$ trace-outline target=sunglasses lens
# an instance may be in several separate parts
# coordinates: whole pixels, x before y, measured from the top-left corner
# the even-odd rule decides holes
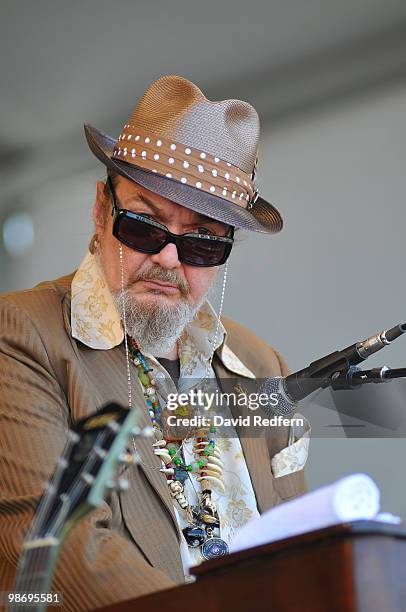
[[[146,253],[154,254],[159,252],[167,242],[168,236],[167,232],[163,229],[156,227],[145,221],[128,216],[128,214],[120,214],[115,220],[113,228],[113,235],[124,244],[133,249]],[[177,244],[179,260],[190,265],[207,267],[222,265],[227,259],[231,251],[232,243],[230,243],[186,235],[179,238]]]
[[[131,248],[145,252],[157,252],[164,243],[166,239],[166,235],[164,231],[140,220],[126,216],[122,216],[117,219],[114,234],[118,239]]]
[[[193,237],[184,237],[181,244],[182,244],[179,255],[180,255],[182,261],[191,265],[202,266],[215,266],[222,265],[226,260],[231,250],[231,244],[225,242]]]

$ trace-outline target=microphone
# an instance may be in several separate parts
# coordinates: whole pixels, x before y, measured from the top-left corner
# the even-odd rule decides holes
[[[362,370],[356,367],[352,367],[346,372],[341,373],[338,377],[331,382],[331,387],[335,390],[346,390],[359,388],[361,386],[368,383],[375,383],[373,384],[388,382],[391,380],[399,378],[406,378],[406,368],[397,368],[393,369],[386,366],[366,370]]]
[[[317,389],[327,387],[345,371],[360,363],[392,342],[406,332],[406,322],[384,331],[361,341],[353,344],[339,351],[334,352],[313,362],[307,367],[283,378],[268,378],[259,391],[278,398],[278,404],[264,407],[266,411],[278,416],[286,416],[295,410],[295,403],[306,397]]]

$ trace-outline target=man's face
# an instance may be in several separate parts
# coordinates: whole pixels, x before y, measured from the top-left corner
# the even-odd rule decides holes
[[[138,302],[153,305],[163,304],[176,306],[181,301],[185,301],[192,307],[200,303],[214,281],[219,267],[197,267],[179,262],[176,244],[169,243],[159,253],[151,255],[136,251],[123,245],[124,262],[124,284],[131,294],[136,297]],[[145,215],[163,224],[175,234],[190,232],[210,233],[223,236],[227,235],[230,227],[190,210],[148,190],[124,177],[119,176],[114,179],[114,185],[118,207]],[[119,258],[119,242],[112,233],[111,198],[107,202],[104,183],[99,180],[93,212],[93,217],[100,245],[99,257],[110,289],[114,294],[121,290],[121,276]],[[151,280],[147,279],[151,270]]]

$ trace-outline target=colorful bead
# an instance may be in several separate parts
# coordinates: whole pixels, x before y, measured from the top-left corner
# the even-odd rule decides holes
[[[150,382],[148,375],[141,371],[138,374],[139,379],[143,386],[148,386]]]
[[[174,472],[174,476],[177,481],[183,484],[184,483],[185,483],[188,478],[188,472],[182,468],[176,467],[175,466]]]

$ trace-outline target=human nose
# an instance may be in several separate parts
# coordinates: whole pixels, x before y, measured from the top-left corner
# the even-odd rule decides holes
[[[168,243],[160,252],[152,255],[150,255],[152,262],[161,266],[162,268],[171,269],[180,268],[181,264],[178,257],[178,253],[176,245],[172,243]]]

